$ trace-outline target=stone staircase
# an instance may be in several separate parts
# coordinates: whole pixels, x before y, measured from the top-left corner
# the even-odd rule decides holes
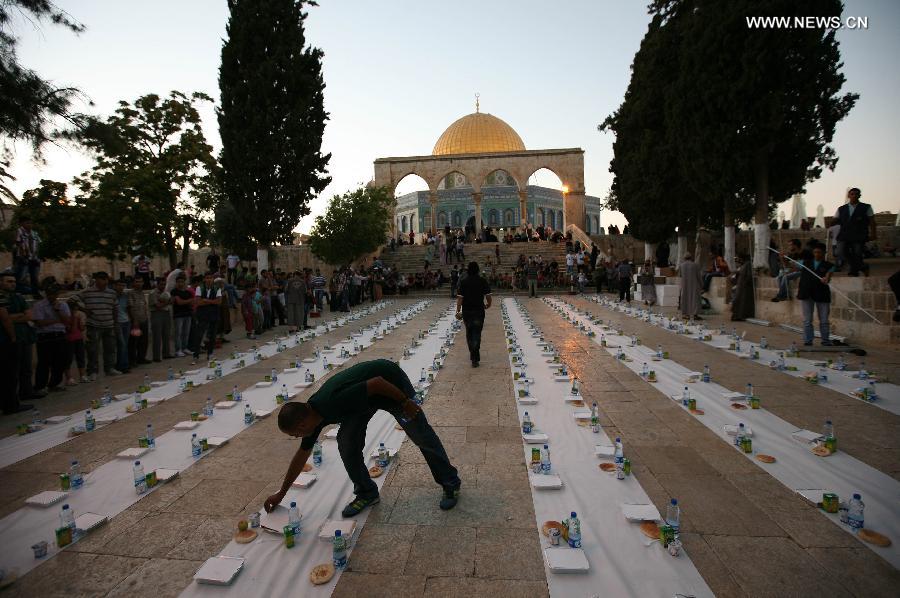
[[[528,257],[542,255],[545,265],[556,259],[561,269],[565,269],[565,243],[540,242],[519,242],[510,244],[500,243],[470,243],[465,245],[464,265],[471,261],[477,261],[484,271],[488,258],[495,264],[495,247],[500,245],[500,264],[497,270],[498,274],[512,274],[515,270],[515,264],[520,253]],[[441,266],[437,247],[418,245],[405,245],[397,248],[392,252],[386,248],[381,251],[381,259],[386,265],[397,268],[403,275],[423,271],[425,260],[431,250],[430,268],[434,270],[441,268],[446,274],[456,261],[452,260],[449,266]]]

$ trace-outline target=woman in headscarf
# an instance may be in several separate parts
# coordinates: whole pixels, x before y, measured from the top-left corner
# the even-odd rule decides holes
[[[700,266],[693,261],[692,253],[685,253],[684,260],[679,266],[679,274],[681,282],[680,297],[680,311],[684,317],[694,317],[699,319],[700,303],[700,298],[702,286],[702,275]]]
[[[732,321],[742,321],[755,316],[755,307],[752,265],[747,255],[741,255],[735,258],[736,264],[738,268],[735,278],[732,296]]]
[[[657,301],[657,296],[654,281],[655,268],[650,260],[646,260],[639,273],[639,281],[641,285],[641,295],[644,305],[653,306]]]

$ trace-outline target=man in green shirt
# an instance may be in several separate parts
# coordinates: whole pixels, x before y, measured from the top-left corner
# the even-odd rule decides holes
[[[426,419],[421,409],[412,399],[416,392],[407,376],[396,362],[382,359],[359,363],[331,377],[305,404],[296,402],[284,404],[278,415],[278,424],[281,431],[291,436],[303,438],[301,444],[290,464],[280,491],[266,499],[264,506],[269,512],[281,502],[294,481],[302,471],[323,428],[328,425],[340,423],[337,437],[338,449],[346,471],[354,486],[355,499],[342,510],[343,517],[353,517],[365,508],[380,502],[377,486],[372,480],[365,462],[364,450],[368,423],[378,410],[385,410],[395,417],[407,435],[421,450],[435,481],[445,490],[439,505],[444,511],[453,508],[458,500],[461,483],[456,468],[452,466],[439,438]]]

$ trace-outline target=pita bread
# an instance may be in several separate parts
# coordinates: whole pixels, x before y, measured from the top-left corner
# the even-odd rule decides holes
[[[889,547],[892,543],[890,538],[872,530],[864,528],[859,530],[858,537],[864,541],[881,547]]]
[[[743,410],[747,409],[746,405],[739,403],[732,403],[730,408],[737,410]]]
[[[755,458],[759,461],[765,463],[774,463],[776,460],[776,458],[772,456],[764,454],[758,454]]]
[[[233,538],[236,543],[242,544],[246,544],[251,542],[257,538],[258,532],[252,529],[246,529],[248,530],[240,531],[236,532]]]
[[[811,452],[816,455],[822,457],[826,457],[831,455],[831,451],[829,451],[824,445],[818,444],[811,448]]]
[[[317,565],[310,571],[309,578],[314,585],[321,585],[329,582],[334,575],[335,571],[334,565],[331,563],[327,563],[323,564]]]
[[[705,414],[704,410],[700,409],[694,409],[689,411],[695,415],[703,415]]]
[[[371,467],[370,466],[369,471],[370,477],[377,478],[384,474],[384,469],[377,465],[375,465]]]
[[[313,467],[311,464],[307,463],[304,466],[302,471],[304,472],[308,472],[312,471]]]
[[[651,539],[655,540],[659,539],[659,526],[656,522],[652,521],[643,521],[639,526],[642,534]]]
[[[609,463],[605,462],[599,464],[599,467],[602,471],[607,472],[612,472],[616,470],[616,467],[614,463]]]

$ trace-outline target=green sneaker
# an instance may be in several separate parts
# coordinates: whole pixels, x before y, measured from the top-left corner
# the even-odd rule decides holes
[[[460,487],[454,488],[445,488],[439,505],[441,510],[449,510],[456,506],[460,493]]]
[[[345,517],[352,517],[360,513],[364,509],[380,502],[380,496],[374,496],[376,497],[367,499],[365,498],[357,497],[343,509],[342,514]]]

